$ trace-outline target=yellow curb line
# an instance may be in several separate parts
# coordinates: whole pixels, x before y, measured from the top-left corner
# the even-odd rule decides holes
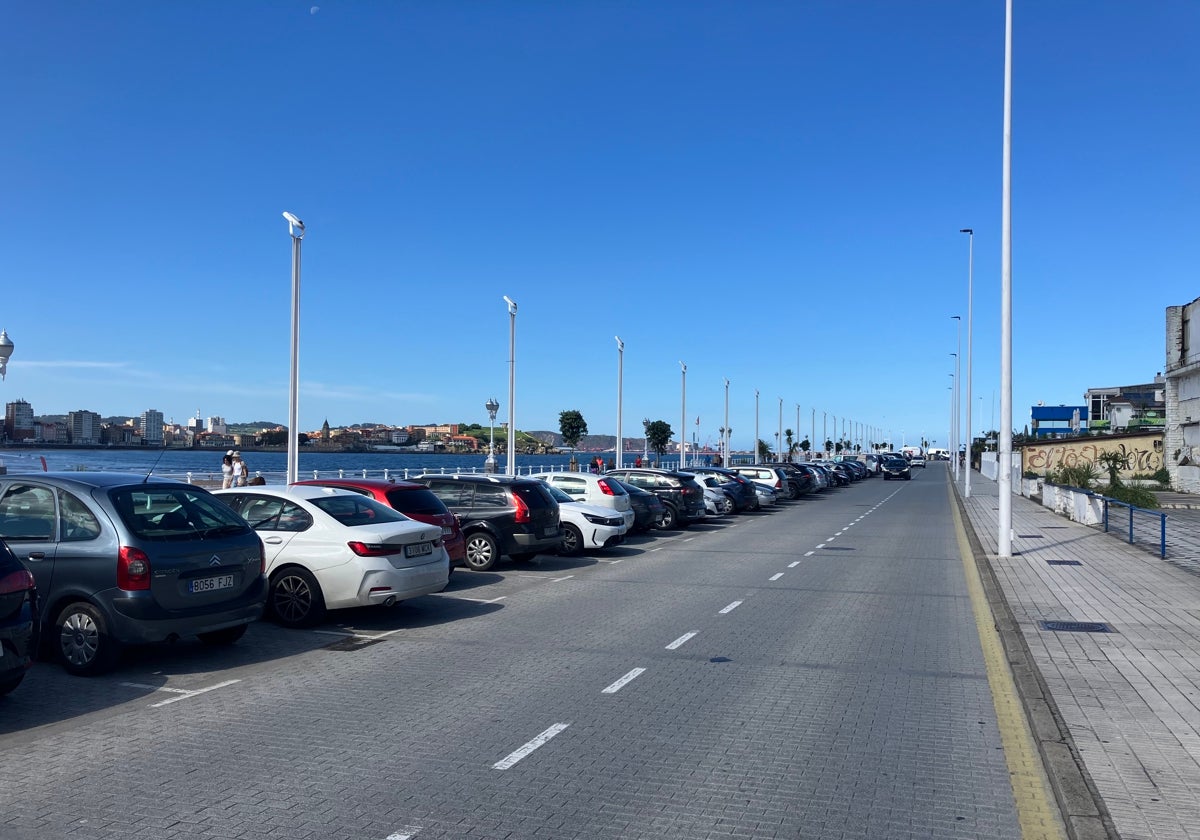
[[[959,549],[986,668],[1004,753],[1009,772],[1022,837],[1026,840],[1065,840],[1061,817],[1053,798],[1041,758],[1033,739],[991,612],[952,488],[947,485]]]

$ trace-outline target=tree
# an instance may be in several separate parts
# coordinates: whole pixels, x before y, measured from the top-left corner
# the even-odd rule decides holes
[[[788,460],[790,461],[795,453],[796,447],[794,440],[794,434],[793,430],[789,428],[790,429],[785,429],[786,451]]]
[[[799,443],[799,449],[804,452],[808,452],[810,448],[811,444],[810,440],[807,437]]]
[[[824,443],[824,447],[823,451],[827,453],[833,448],[833,444],[832,440],[827,439]]]
[[[771,452],[771,447],[765,440],[759,439],[757,443],[757,448],[760,459],[765,460],[770,458]]]
[[[560,413],[559,420],[559,426],[564,445],[574,449],[588,432],[587,424],[579,410],[567,410]]]
[[[655,420],[645,425],[647,443],[650,449],[656,453],[660,462],[673,434],[673,430],[669,424],[661,420]]]

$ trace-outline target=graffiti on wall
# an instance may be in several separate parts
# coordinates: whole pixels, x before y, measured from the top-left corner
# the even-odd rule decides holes
[[[1139,473],[1153,473],[1163,467],[1163,437],[1161,433],[1141,435],[1050,441],[1021,447],[1023,470],[1042,474],[1065,467],[1072,467],[1088,463],[1098,464],[1099,457],[1106,452],[1115,451],[1128,457],[1129,468],[1119,474],[1127,478]]]

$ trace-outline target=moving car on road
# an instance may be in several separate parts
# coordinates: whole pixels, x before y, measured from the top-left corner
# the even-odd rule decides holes
[[[442,543],[441,527],[411,520],[390,507],[358,493],[327,487],[295,485],[234,488],[213,493],[253,527],[265,543],[270,591],[267,606],[271,617],[288,627],[308,627],[320,622],[328,609],[378,605],[390,606],[402,600],[442,591],[449,581],[449,560]]]
[[[882,463],[882,473],[885,480],[894,478],[907,480],[911,480],[911,473],[908,461],[902,457],[892,457],[890,458],[885,458]]]

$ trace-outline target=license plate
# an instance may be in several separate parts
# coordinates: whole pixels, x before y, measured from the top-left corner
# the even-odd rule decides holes
[[[560,529],[557,527],[548,527],[543,530],[543,537],[552,537],[560,535]]]
[[[409,558],[431,554],[433,550],[432,543],[428,542],[423,542],[419,543],[405,545],[405,556]]]
[[[234,586],[234,575],[229,574],[212,577],[195,579],[190,582],[189,586],[189,590],[192,594],[231,588]]]

